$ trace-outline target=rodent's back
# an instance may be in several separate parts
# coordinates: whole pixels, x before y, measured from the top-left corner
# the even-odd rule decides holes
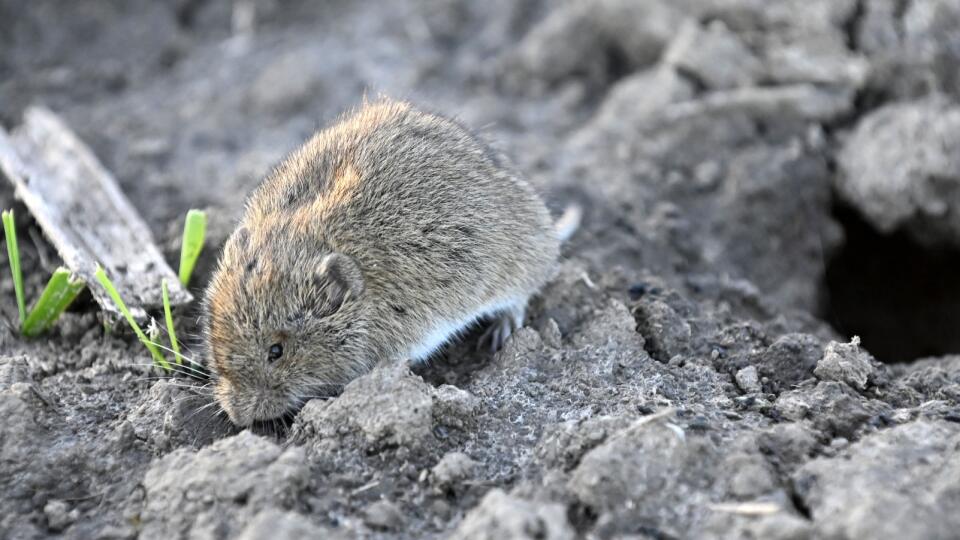
[[[252,230],[270,230],[285,249],[338,251],[354,259],[363,274],[369,300],[378,312],[378,324],[387,347],[436,319],[476,309],[478,301],[514,295],[528,295],[546,282],[559,250],[548,212],[530,186],[516,175],[478,138],[451,120],[418,111],[406,103],[384,100],[367,105],[320,133],[282,163],[251,196],[242,225]]]

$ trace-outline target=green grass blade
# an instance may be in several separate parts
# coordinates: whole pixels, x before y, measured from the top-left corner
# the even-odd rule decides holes
[[[83,289],[85,284],[82,280],[72,277],[70,271],[60,266],[52,275],[40,297],[27,316],[22,329],[23,334],[28,337],[35,337],[48,330],[52,327],[61,315]]]
[[[163,279],[161,283],[163,307],[167,330],[172,351],[175,356],[176,365],[182,365],[182,358],[176,336],[169,296],[167,280]]]
[[[151,353],[157,365],[169,372],[171,367],[158,348],[149,340],[135,320],[113,284],[109,279],[102,267],[98,266],[95,273],[95,277],[104,287],[113,301],[137,336],[140,340],[148,349]]]
[[[197,260],[203,247],[207,221],[206,213],[202,211],[193,209],[189,211],[186,217],[184,228],[181,250],[181,254],[179,270],[179,280],[185,286],[188,284]]]
[[[18,309],[20,326],[22,327],[26,318],[26,311],[23,287],[23,281],[14,217],[13,210],[2,211],[2,221],[6,239],[7,249]]]

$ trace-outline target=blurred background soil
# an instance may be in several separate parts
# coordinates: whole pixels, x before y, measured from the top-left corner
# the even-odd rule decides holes
[[[209,388],[188,379],[159,377],[142,347],[122,331],[105,332],[92,302],[82,299],[49,336],[28,342],[0,324],[0,533],[9,538],[253,538],[372,537],[395,538],[952,538],[960,525],[960,355],[960,90],[960,3],[955,0],[440,0],[360,1],[126,0],[78,2],[0,0],[0,125],[12,130],[29,104],[44,104],[63,116],[117,178],[174,265],[183,217],[189,208],[209,209],[210,243],[193,282],[198,295],[250,189],[289,151],[364,97],[383,93],[458,118],[508,155],[557,210],[574,201],[587,209],[583,227],[568,245],[558,277],[530,306],[528,325],[496,356],[474,352],[472,337],[422,367],[387,366],[352,383],[338,399],[311,401],[286,429],[238,433],[209,407]],[[38,293],[58,258],[4,181],[0,206],[17,209],[29,299]],[[0,318],[16,318],[11,279],[0,271]],[[199,355],[195,306],[179,315]]]

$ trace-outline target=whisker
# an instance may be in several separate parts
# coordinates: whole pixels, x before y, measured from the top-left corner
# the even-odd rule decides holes
[[[179,367],[174,364],[171,364],[171,369],[169,374],[155,376],[155,378],[162,379],[174,379],[176,375],[187,377],[194,380],[203,380],[208,379],[208,377],[204,377],[197,373],[196,374],[186,370],[185,368]],[[140,367],[158,367],[154,364],[150,363],[134,363],[128,365]]]
[[[161,368],[161,372],[165,374],[172,373],[178,375],[185,375],[189,372],[184,371],[189,368],[184,368],[175,364],[170,364],[170,371],[166,371]],[[152,362],[134,362],[134,363],[126,365],[148,368],[160,368]],[[171,377],[174,375],[161,375],[167,377]]]
[[[159,348],[167,352],[173,353],[175,356],[175,358],[185,360],[192,364],[197,365],[201,365],[200,363],[187,356],[177,352],[170,348],[158,342],[147,340],[146,342]]]
[[[205,396],[199,395],[187,395],[185,396],[178,396],[172,400],[171,399],[171,404],[177,406],[192,401],[201,400],[205,400]],[[192,414],[184,418],[184,422],[192,418]]]
[[[135,362],[127,364],[126,365],[145,367],[150,367],[157,368],[159,367],[156,363],[152,362]],[[195,369],[184,365],[179,365],[175,363],[170,363],[171,371],[180,370]]]
[[[170,400],[174,404],[179,404],[185,401],[191,400],[194,401],[200,400],[205,401],[208,396],[203,394],[189,393],[184,394],[175,396]]]
[[[197,446],[200,440],[200,436],[206,433],[212,422],[217,421],[222,424],[223,416],[227,413],[221,408],[213,414],[208,416],[200,429],[195,432],[194,445]],[[228,433],[233,423],[227,422],[226,426],[228,430],[224,434]],[[219,438],[220,433],[218,431],[213,438],[214,439]],[[220,405],[215,400],[211,405]]]
[[[186,360],[198,368],[191,367],[187,365],[174,363],[169,363],[170,369],[172,371],[183,373],[195,378],[208,379],[209,375],[202,364],[182,355],[178,355],[178,357]],[[166,351],[173,352],[172,349],[156,343],[150,341],[150,343],[159,347]]]
[[[161,380],[166,380],[171,381],[176,379],[171,376],[147,376],[145,377],[138,377],[132,380],[138,382],[155,382]]]
[[[176,387],[185,389],[201,391],[205,390],[209,390],[208,385],[199,386],[188,383],[183,382],[179,379],[155,379],[154,382],[161,380],[166,380],[168,385]],[[146,381],[150,379],[140,379]]]
[[[192,386],[186,385],[176,385],[176,388],[190,392],[186,397],[192,398],[207,397],[213,397],[213,390],[208,388],[200,388]]]
[[[192,419],[200,413],[219,404],[215,401],[211,402],[199,407],[191,413],[191,414],[184,418],[184,423],[185,423]],[[216,410],[212,416],[217,416]]]

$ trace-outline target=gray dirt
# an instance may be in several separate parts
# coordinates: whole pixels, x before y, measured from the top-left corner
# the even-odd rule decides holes
[[[309,1],[143,0],[80,2],[0,0],[0,123],[11,129],[29,103],[43,103],[63,116],[114,174],[175,265],[182,219],[189,208],[209,208],[211,247],[199,266],[193,292],[198,293],[247,193],[280,157],[363,96],[385,92],[462,119],[505,151],[543,192],[555,211],[572,200],[586,207],[584,226],[568,245],[557,279],[531,304],[527,325],[496,355],[475,352],[476,333],[424,366],[385,366],[351,384],[335,399],[310,401],[290,424],[237,432],[209,405],[209,388],[186,377],[164,377],[150,367],[149,354],[119,327],[106,332],[89,297],[81,300],[48,337],[27,342],[13,332],[14,302],[0,307],[0,484],[0,536],[12,538],[503,538],[956,538],[960,516],[960,356],[886,365],[822,320],[824,260],[845,242],[830,207],[841,198],[880,230],[904,230],[926,245],[960,245],[960,162],[955,148],[960,136],[960,5],[954,0],[497,0]],[[17,208],[29,298],[37,295],[57,257],[4,182],[0,206]],[[195,307],[179,312],[181,331],[199,352]],[[12,299],[12,281],[1,271],[0,295]]]

